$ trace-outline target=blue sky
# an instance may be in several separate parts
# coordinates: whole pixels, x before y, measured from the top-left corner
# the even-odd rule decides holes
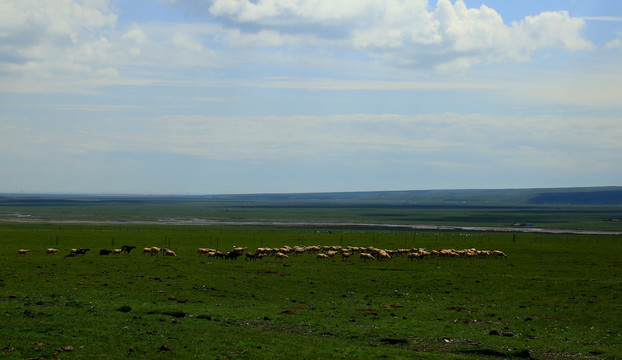
[[[475,188],[512,188],[622,185],[622,3],[618,1],[382,0],[27,0],[0,0],[0,192],[187,194],[258,193]]]

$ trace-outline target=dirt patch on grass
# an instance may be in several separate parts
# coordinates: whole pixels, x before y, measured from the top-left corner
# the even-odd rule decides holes
[[[281,271],[275,270],[262,270],[259,272],[267,274],[275,274],[283,277],[284,275]]]

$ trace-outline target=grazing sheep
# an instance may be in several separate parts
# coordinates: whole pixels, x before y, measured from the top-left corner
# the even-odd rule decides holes
[[[261,259],[262,255],[257,253],[249,252],[248,251],[245,255],[246,260],[248,261],[249,259],[254,261],[255,260],[258,258]]]
[[[316,259],[328,259],[329,257],[329,255],[322,253],[320,253],[316,255]]]
[[[391,256],[388,252],[384,250],[379,250],[377,254],[378,254],[378,259],[381,260],[391,260],[392,257]]]
[[[48,255],[53,254],[57,252],[59,252],[59,250],[54,248],[47,248],[46,250],[46,254]]]
[[[360,259],[365,261],[370,260],[375,260],[374,256],[372,254],[368,253],[360,253],[359,256]]]
[[[506,258],[507,256],[504,252],[497,250],[493,250],[491,254],[497,258]]]
[[[443,249],[439,250],[439,256],[444,257],[459,257],[460,255],[456,250],[452,249]]]
[[[90,250],[89,248],[71,248],[69,254],[64,257],[74,257],[77,255],[85,255],[87,251],[91,251]]]
[[[316,253],[320,251],[322,247],[317,245],[312,245],[314,246],[306,246],[305,248],[306,252],[312,253]]]
[[[408,254],[408,259],[412,261],[413,260],[417,260],[422,259],[422,256],[417,252],[412,252]]]
[[[220,259],[225,258],[225,256],[226,254],[220,251],[213,251],[215,252],[210,252],[209,256],[212,256]]]
[[[292,252],[293,250],[294,249],[290,247],[286,245],[287,246],[284,246],[279,249],[277,249],[277,252],[282,252],[280,253],[288,254]]]
[[[270,249],[268,248],[261,247],[256,249],[256,253],[261,254],[268,254],[270,253]]]
[[[492,256],[492,252],[488,250],[481,250],[477,251],[478,256],[483,257],[488,257]]]
[[[24,255],[31,251],[30,249],[18,249],[17,253],[21,255]]]
[[[99,255],[111,255],[109,254],[113,253],[113,251],[105,249],[101,249],[99,252]]]
[[[173,257],[177,256],[176,253],[169,249],[163,249],[163,255],[166,256],[173,256]]]
[[[198,248],[197,250],[197,254],[200,255],[207,255],[211,252],[216,251],[208,248]]]
[[[276,252],[275,257],[277,259],[284,259],[288,258],[288,255],[285,254],[281,252]]]
[[[342,260],[343,261],[350,258],[352,254],[351,252],[347,251],[343,251],[340,253]]]
[[[113,255],[121,254],[122,253],[122,249],[113,249],[112,252]]]

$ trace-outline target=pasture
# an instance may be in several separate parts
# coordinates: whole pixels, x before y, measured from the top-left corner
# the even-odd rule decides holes
[[[0,224],[0,318],[0,357],[8,359],[41,358],[85,359],[164,358],[315,359],[413,359],[505,359],[622,359],[622,238],[613,236],[391,231],[373,229],[122,225],[19,224],[5,223]],[[255,261],[215,259],[196,254],[200,246],[227,251],[238,245],[252,251],[258,247],[280,247],[286,245],[371,246],[388,249],[422,247],[428,249],[454,248],[499,249],[509,255],[506,259],[433,257],[413,262],[405,256],[395,256],[389,261],[364,261],[354,258],[344,261],[337,257],[319,260],[310,253],[281,260],[270,257]],[[152,246],[166,247],[176,251],[177,257],[141,255],[140,248]],[[99,256],[99,249],[119,248],[126,244],[138,247],[129,254]],[[86,254],[66,258],[70,248],[91,248]],[[59,254],[46,255],[45,248],[60,248]],[[32,251],[23,255],[16,254],[21,247]]]

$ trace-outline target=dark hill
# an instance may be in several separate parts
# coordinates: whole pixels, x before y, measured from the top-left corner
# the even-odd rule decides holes
[[[604,191],[597,191],[557,192],[547,192],[536,195],[529,200],[529,203],[534,204],[564,204],[587,205],[622,205],[622,190],[606,190]]]

